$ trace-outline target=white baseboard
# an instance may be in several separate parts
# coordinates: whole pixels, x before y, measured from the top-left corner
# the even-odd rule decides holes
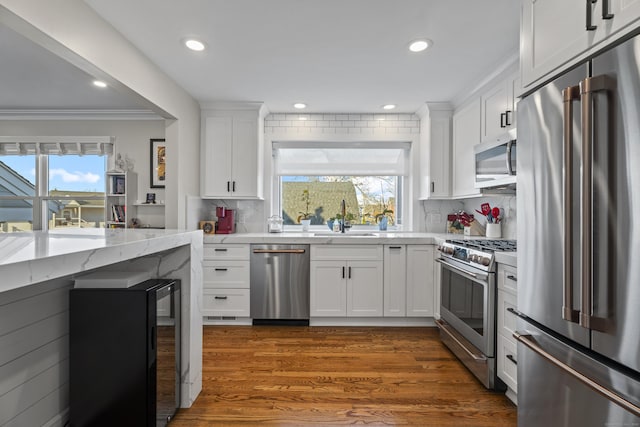
[[[351,326],[374,327],[416,327],[435,326],[434,319],[432,318],[405,318],[401,317],[365,318],[328,318],[310,318],[310,326]]]

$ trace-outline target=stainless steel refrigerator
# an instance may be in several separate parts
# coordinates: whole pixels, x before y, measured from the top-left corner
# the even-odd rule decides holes
[[[640,38],[636,37],[606,50],[522,99],[518,106],[517,198],[518,226],[518,310],[521,316],[515,336],[518,342],[518,427],[621,426],[640,426],[640,221],[635,219],[640,213]]]

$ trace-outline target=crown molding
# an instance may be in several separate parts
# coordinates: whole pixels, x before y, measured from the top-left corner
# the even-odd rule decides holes
[[[164,120],[164,118],[149,110],[131,110],[127,109],[115,110],[85,109],[0,109],[0,120]]]

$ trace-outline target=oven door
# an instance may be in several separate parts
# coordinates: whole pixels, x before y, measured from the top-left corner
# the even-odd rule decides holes
[[[451,325],[455,330],[472,344],[487,357],[494,357],[495,345],[494,341],[495,331],[494,306],[495,296],[495,274],[476,270],[471,271],[471,268],[454,260],[440,258],[441,270],[441,305],[440,310],[442,319]]]

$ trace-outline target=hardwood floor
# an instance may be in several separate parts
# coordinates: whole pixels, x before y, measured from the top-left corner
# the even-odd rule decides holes
[[[516,408],[504,395],[486,390],[440,342],[436,328],[379,328],[283,327],[261,326],[248,327],[204,326],[203,389],[192,408],[179,410],[170,427],[267,424],[276,425],[328,425],[349,424],[457,427],[516,426]]]

